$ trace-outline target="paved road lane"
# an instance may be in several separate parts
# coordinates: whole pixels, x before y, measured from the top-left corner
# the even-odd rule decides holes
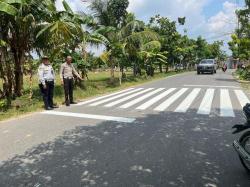
[[[249,177],[242,167],[232,147],[232,142],[236,137],[231,134],[231,127],[236,123],[244,121],[241,109],[243,104],[249,101],[249,95],[243,91],[239,85],[228,72],[225,74],[220,72],[215,75],[197,75],[193,73],[189,73],[150,83],[115,93],[87,100],[69,108],[63,107],[52,112],[38,113],[31,116],[6,122],[0,124],[0,186],[126,186],[139,186],[143,187],[150,186],[246,186],[250,185]]]

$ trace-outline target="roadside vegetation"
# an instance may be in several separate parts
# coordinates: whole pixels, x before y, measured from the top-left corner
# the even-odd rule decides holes
[[[250,80],[250,18],[250,0],[245,0],[245,7],[241,9],[236,12],[239,22],[239,26],[235,31],[235,33],[231,35],[232,40],[228,43],[230,48],[232,52],[232,56],[234,60],[237,60],[238,64],[238,68],[236,72],[236,74],[240,80]]]
[[[94,0],[86,2],[90,13],[76,12],[71,9],[67,2],[63,0],[64,11],[57,11],[54,0],[0,0],[0,103],[1,119],[14,111],[18,113],[37,110],[41,105],[36,77],[37,71],[40,61],[33,58],[37,56],[48,55],[56,72],[67,55],[71,55],[74,60],[74,64],[79,72],[87,81],[81,82],[76,79],[76,98],[83,98],[125,87],[157,77],[164,77],[171,74],[170,69],[177,67],[184,69],[193,69],[196,63],[205,58],[212,58],[222,61],[226,58],[225,52],[221,50],[222,41],[217,41],[210,43],[201,37],[194,39],[188,38],[188,31],[185,27],[186,17],[181,17],[176,21],[156,14],[146,23],[137,19],[133,13],[127,11],[129,0]],[[63,99],[62,88],[58,84],[55,93],[55,99],[60,104]],[[87,49],[94,46],[104,48],[102,54],[97,55],[90,53]],[[98,76],[93,75],[99,70]]]
[[[250,66],[246,66],[248,67],[242,68],[237,69],[235,73],[237,77],[239,80],[243,80],[250,81]]]
[[[230,48],[232,52],[232,56],[234,60],[238,61],[238,68],[239,68],[236,73],[241,80],[250,80],[250,18],[249,20],[250,14],[250,2],[249,0],[245,0],[245,7],[237,11],[236,14],[238,18],[239,22],[239,26],[235,31],[235,33],[231,35],[232,40],[228,43]]]

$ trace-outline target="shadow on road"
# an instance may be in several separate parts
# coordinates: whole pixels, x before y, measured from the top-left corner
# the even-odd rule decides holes
[[[231,146],[232,142],[235,137],[231,134],[231,126],[236,123],[235,118],[217,118],[193,115],[194,111],[190,111],[192,115],[172,113],[163,113],[156,115],[149,115],[144,118],[138,119],[135,123],[129,124],[114,122],[102,122],[98,126],[92,127],[79,126],[74,130],[65,132],[63,136],[57,138],[55,141],[42,144],[28,151],[23,155],[19,155],[11,159],[4,162],[0,165],[0,186],[37,186],[41,187],[46,186],[104,186],[115,187],[120,186],[131,187],[138,186],[142,187],[177,186],[250,186],[249,177],[241,166],[236,154]]]

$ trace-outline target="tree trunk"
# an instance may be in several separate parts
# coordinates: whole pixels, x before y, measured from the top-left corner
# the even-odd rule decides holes
[[[110,71],[111,75],[111,80],[113,83],[115,76],[115,67],[112,56],[110,58],[111,67]]]
[[[121,87],[122,81],[122,76],[120,64],[118,62],[119,75],[119,84]]]
[[[114,80],[115,75],[115,71],[114,67],[115,69],[113,62],[111,64],[111,79]]]
[[[162,63],[160,63],[159,66],[160,73],[164,72],[163,71],[162,67]]]
[[[124,66],[119,67],[122,69],[120,70],[122,74],[122,79],[125,79],[126,77],[126,75],[124,71]]]
[[[133,76],[135,77],[137,75],[136,64],[133,64]]]
[[[29,81],[29,99],[32,100],[33,95],[33,91],[32,87],[33,83],[33,73],[32,66],[32,62],[28,62],[30,63],[29,74],[30,74]]]
[[[7,50],[8,49],[4,48],[0,51],[1,54],[0,59],[0,69],[1,77],[3,80],[3,90],[2,97],[6,98],[7,102],[7,107],[9,107],[11,106],[12,94],[13,80],[13,76],[10,62],[8,62]]]
[[[83,58],[85,63],[87,63],[88,54],[86,50],[86,46],[85,41],[82,45],[82,52]],[[84,74],[82,78],[85,78],[85,76],[87,80],[89,80],[87,72],[87,71],[86,67],[83,73]]]
[[[14,57],[15,71],[14,69],[15,74],[15,78],[14,89],[15,96],[19,97],[22,96],[23,84],[23,64],[24,56],[24,52],[22,51],[17,52],[16,50],[13,50]]]
[[[169,66],[167,65],[166,65],[165,70],[166,74],[169,70]]]

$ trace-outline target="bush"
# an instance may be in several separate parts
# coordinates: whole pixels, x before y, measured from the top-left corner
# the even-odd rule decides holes
[[[250,80],[250,72],[246,69],[238,69],[236,72],[237,75],[239,76],[240,80]]]
[[[8,107],[8,104],[6,99],[2,99],[1,101],[0,99],[0,111],[6,111]]]

